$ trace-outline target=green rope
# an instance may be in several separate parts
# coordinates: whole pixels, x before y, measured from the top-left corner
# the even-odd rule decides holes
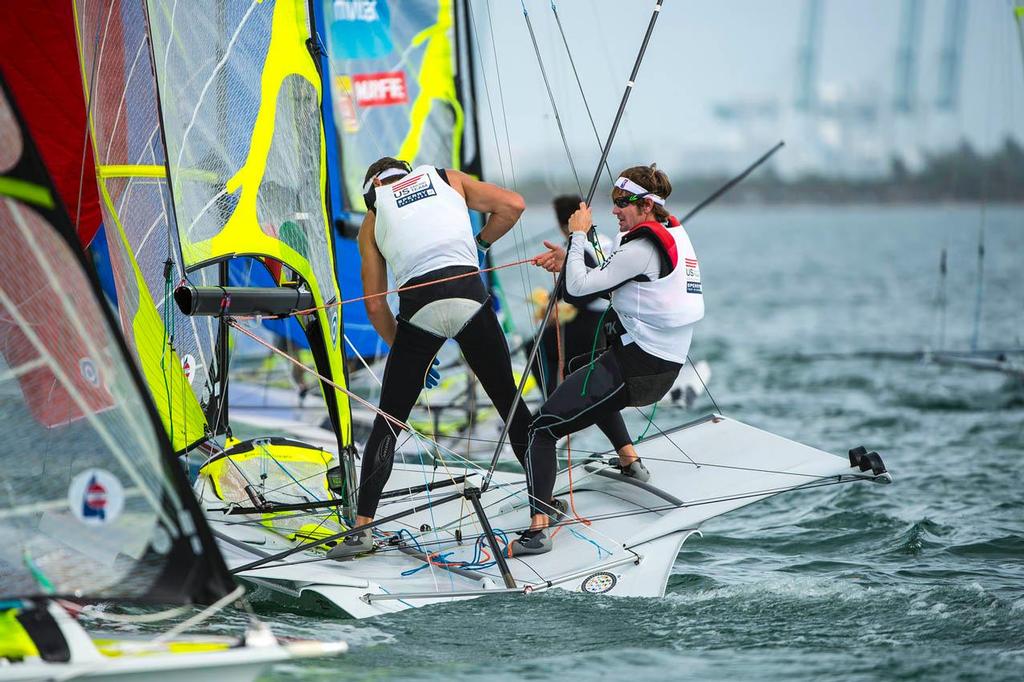
[[[644,440],[645,437],[653,422],[654,417],[657,409],[658,403],[654,403],[651,414],[648,417],[648,423],[643,432],[638,438],[638,442]]]
[[[594,338],[590,355],[590,360],[588,370],[584,380],[580,396],[586,395],[586,391],[589,380],[595,364],[595,357],[597,343],[602,329],[603,321],[609,310],[611,310],[611,306],[609,305],[602,314],[599,319],[597,327],[595,331]]]
[[[166,364],[167,352],[172,343],[169,331],[169,326],[172,322],[172,317],[170,313],[170,305],[167,303],[171,300],[170,295],[170,278],[166,276],[165,280],[163,320],[164,324],[164,342],[162,349],[160,365],[164,379],[165,389],[167,397],[168,415],[168,424],[171,435],[172,445],[174,440],[173,402],[171,389]]]
[[[45,594],[54,594],[56,590],[55,586],[34,561],[29,551],[25,550],[22,557],[24,564],[29,571],[33,578]]]

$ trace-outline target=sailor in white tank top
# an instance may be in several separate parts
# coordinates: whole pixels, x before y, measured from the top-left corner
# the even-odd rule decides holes
[[[519,461],[525,463],[530,412],[517,393],[508,346],[478,271],[478,253],[510,230],[526,207],[520,194],[475,179],[463,173],[426,166],[413,167],[401,160],[384,156],[368,168],[363,189],[368,210],[358,236],[366,310],[372,326],[390,348],[380,394],[378,415],[363,450],[357,505],[356,526],[371,523],[393,466],[395,448],[402,430],[396,424],[404,423],[424,386],[437,385],[436,354],[448,338],[456,340],[467,363],[502,416],[512,415],[508,430],[509,442]],[[328,552],[328,558],[347,558],[374,550],[372,532],[361,531],[351,534]],[[400,311],[397,319],[386,301],[389,269],[400,288]],[[476,241],[472,233],[468,213],[472,209],[489,215]]]
[[[448,269],[458,267],[478,268],[478,251],[464,197],[450,186],[446,178],[435,167],[424,165],[415,168],[392,183],[375,187],[375,241],[398,287],[405,287],[413,280],[429,273],[462,274]],[[462,291],[466,286],[447,287],[442,298],[439,291],[421,292],[417,298],[427,296],[433,300],[415,305],[406,319],[415,325],[445,338],[453,338],[465,326],[485,301],[474,291]]]

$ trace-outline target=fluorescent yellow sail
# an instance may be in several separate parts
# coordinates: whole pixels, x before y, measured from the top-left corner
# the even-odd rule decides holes
[[[339,384],[344,384],[340,298],[334,267],[334,253],[325,200],[326,168],[324,135],[320,111],[322,95],[319,72],[306,44],[311,37],[305,0],[266,0],[204,6],[148,2],[148,7],[178,235],[185,268],[189,272],[238,256],[269,258],[283,263],[312,294],[318,309],[301,321],[312,343],[324,346],[318,369]],[[328,403],[339,418],[339,446],[351,444],[348,398],[341,391],[329,389]]]

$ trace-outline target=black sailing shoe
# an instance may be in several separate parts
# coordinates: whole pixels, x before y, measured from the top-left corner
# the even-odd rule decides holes
[[[326,553],[326,558],[331,559],[346,559],[351,558],[374,551],[374,543],[372,535],[369,531],[363,531],[345,537],[343,541],[332,548]]]
[[[540,554],[550,552],[552,548],[552,542],[545,529],[525,530],[520,535],[520,537],[511,543],[510,548],[512,557]]]
[[[639,457],[628,466],[624,467],[620,466],[618,457],[612,457],[608,460],[608,464],[615,469],[622,475],[644,483],[648,482],[652,476]]]
[[[549,528],[561,522],[569,513],[569,505],[565,500],[558,498],[552,498],[549,504],[551,508],[547,512],[549,519]]]

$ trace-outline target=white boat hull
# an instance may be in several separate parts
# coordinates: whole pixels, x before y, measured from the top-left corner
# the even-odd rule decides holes
[[[182,651],[141,638],[132,640],[119,639],[114,646],[120,651],[115,655],[101,651],[87,632],[60,606],[50,603],[48,608],[67,644],[70,655],[69,662],[50,662],[39,659],[28,659],[18,662],[8,662],[0,659],[0,682],[19,682],[31,680],[63,680],[67,679],[108,680],[119,682],[194,682],[198,679],[215,679],[219,682],[245,682],[256,679],[271,664],[289,659],[336,655],[348,650],[344,642],[301,642],[282,644],[264,632],[240,645],[209,650]],[[201,638],[188,638],[187,642],[197,649],[208,643]],[[109,650],[113,646],[109,644],[103,650]]]
[[[208,497],[202,500],[229,566],[243,579],[292,598],[319,597],[352,617],[363,618],[435,603],[499,593],[528,594],[553,588],[632,597],[662,597],[680,545],[706,520],[783,491],[857,480],[891,481],[888,473],[863,472],[844,459],[717,415],[708,417],[637,445],[652,476],[649,486],[628,481],[602,463],[573,463],[571,491],[568,469],[558,474],[555,495],[571,501],[579,516],[569,515],[554,533],[554,549],[550,553],[506,560],[514,585],[507,585],[497,565],[443,568],[414,555],[416,543],[450,563],[474,559],[474,543],[484,532],[468,500],[461,497],[381,525],[380,531],[404,534],[403,548],[386,543],[372,554],[345,561],[325,560],[321,548],[306,550],[252,568],[249,564],[297,546],[257,524],[241,525],[239,516],[215,512],[224,502]],[[524,476],[499,472],[481,500],[491,526],[509,537],[529,523]],[[397,463],[389,483],[392,490],[448,480],[444,469]],[[417,497],[386,499],[377,512],[380,519],[456,492],[461,486],[447,486]],[[470,475],[469,484],[480,485],[481,475]],[[417,536],[413,543],[404,532]]]

